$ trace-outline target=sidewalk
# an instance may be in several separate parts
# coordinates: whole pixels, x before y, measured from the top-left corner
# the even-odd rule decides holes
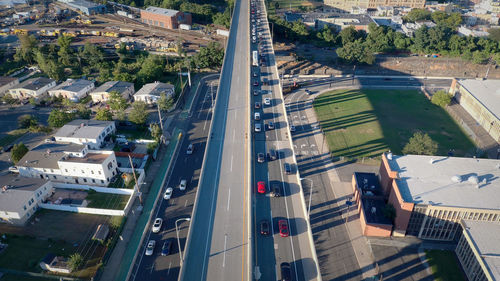
[[[348,212],[343,215],[349,218],[348,223],[345,223],[351,243],[364,279],[377,275],[374,265],[374,261],[371,249],[365,236],[363,236],[359,219],[356,212],[357,208],[356,206],[352,206]],[[328,177],[333,188],[333,192],[336,198],[352,197],[352,187],[350,182],[342,182],[335,168],[324,172]],[[330,166],[336,166],[330,159],[328,146],[318,146],[319,155],[327,155],[317,160],[319,162],[325,160],[330,162],[330,164],[324,164]],[[313,107],[307,107],[304,111],[310,124],[318,124],[318,122]],[[315,131],[314,138],[317,145],[323,143],[323,135],[318,127]],[[310,97],[311,103],[312,101],[316,94]]]

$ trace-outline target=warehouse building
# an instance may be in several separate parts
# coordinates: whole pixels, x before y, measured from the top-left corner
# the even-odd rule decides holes
[[[454,95],[455,100],[475,119],[480,126],[486,130],[491,137],[498,143],[500,143],[500,80],[487,80],[465,79],[454,79],[450,88],[450,94]]]
[[[463,229],[462,234],[455,250],[455,252],[461,264],[463,269],[467,276],[468,280],[475,281],[500,280],[500,239],[499,235],[500,231],[500,223],[465,220],[461,220],[461,224]]]
[[[500,160],[451,157],[411,155],[397,156],[386,152],[382,157],[379,173],[379,179],[383,191],[390,204],[395,208],[396,216],[394,223],[393,236],[411,235],[423,239],[450,241],[457,239],[461,231],[460,223],[462,219],[477,221],[500,222]]]
[[[184,13],[180,11],[155,7],[150,6],[144,10],[140,10],[141,18],[141,22],[150,25],[170,29],[178,29],[180,24],[192,25],[192,16],[188,13]]]
[[[101,4],[97,4],[89,1],[83,0],[58,0],[61,2],[65,3],[69,6],[87,15],[93,15],[106,13],[106,6]]]

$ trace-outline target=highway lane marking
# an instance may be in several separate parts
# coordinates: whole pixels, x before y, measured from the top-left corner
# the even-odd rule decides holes
[[[235,139],[235,131],[236,131],[234,128],[233,133],[232,140],[234,143]]]
[[[225,267],[226,252],[227,248],[227,234],[225,234],[224,245],[223,260],[223,265],[221,266]]]
[[[233,155],[231,155],[230,169],[230,171],[232,171],[233,165]]]
[[[270,218],[271,226],[271,232],[272,230],[271,237],[275,236],[274,235],[274,226],[272,213],[272,209],[270,209],[270,216],[271,220]],[[276,243],[275,245],[277,245]]]
[[[230,203],[230,197],[231,191],[230,193],[231,189],[229,187],[228,193],[227,208],[226,210],[229,211]]]
[[[184,207],[186,207],[188,203],[188,200],[186,198],[185,202]]]
[[[168,268],[167,275],[169,275],[171,267],[172,262],[169,262],[169,267]]]

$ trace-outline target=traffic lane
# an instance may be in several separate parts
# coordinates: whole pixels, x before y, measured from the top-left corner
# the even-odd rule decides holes
[[[193,201],[196,193],[196,188],[188,189],[187,193],[180,192],[175,184],[180,182],[180,177],[188,178],[194,174],[197,169],[201,166],[202,156],[199,159],[196,155],[204,153],[205,144],[201,143],[200,147],[194,150],[193,157],[184,157],[185,160],[189,159],[191,163],[187,164],[183,161],[176,161],[173,170],[172,175],[166,183],[167,187],[174,187],[173,197],[168,201],[160,199],[166,201],[160,203],[160,209],[159,214],[164,214],[164,218],[169,218],[165,221],[166,229],[171,230],[174,225],[175,220],[170,219],[171,215],[176,215],[182,217],[191,216],[192,206],[185,203],[183,208],[178,208],[177,200],[186,202]],[[162,278],[164,269],[168,263],[167,276],[177,276],[179,268],[179,252],[174,250],[174,245],[172,249],[173,254],[168,257],[144,257],[144,263],[141,264],[138,276],[135,280],[147,280],[158,277]],[[189,144],[192,140],[189,138],[206,138],[206,132],[201,129],[201,125],[197,125],[198,121],[210,122],[209,117],[211,115],[209,111],[211,104],[207,104],[197,96],[197,102],[193,111],[205,112],[206,117],[198,115],[198,119],[192,116],[188,136],[188,138],[183,139],[180,149],[179,154],[184,154]],[[155,235],[154,238],[157,241],[156,250],[161,251],[162,242],[169,236],[161,235]],[[190,176],[189,172],[192,172]],[[180,197],[176,196],[180,194]]]
[[[298,80],[294,79],[292,80],[286,79],[283,81],[284,87],[289,86],[295,81],[300,84],[309,82],[313,84],[303,86],[306,88],[330,86],[334,87],[343,86],[369,86],[392,87],[419,87],[423,86],[430,87],[448,87],[451,85],[451,81],[447,79],[423,79],[407,77],[396,78],[392,78],[389,80],[382,78],[358,77],[353,78],[351,77],[339,77],[341,78],[325,79],[308,79]]]

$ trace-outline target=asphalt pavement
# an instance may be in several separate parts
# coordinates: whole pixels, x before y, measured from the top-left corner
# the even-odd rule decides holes
[[[152,210],[157,214],[153,218],[159,217],[163,219],[162,230],[158,233],[152,233],[150,224],[147,236],[139,252],[138,263],[134,265],[131,276],[129,280],[177,280],[180,269],[180,253],[178,244],[180,241],[181,248],[184,249],[189,223],[190,222],[182,219],[190,217],[193,209],[201,167],[211,120],[212,101],[215,96],[216,87],[210,88],[210,79],[206,83],[202,82],[200,92],[195,101],[191,114],[184,119],[181,115],[174,122],[180,127],[182,122],[186,122],[187,129],[179,150],[171,175],[167,180],[161,192],[165,192],[167,187],[172,187],[174,191],[170,200],[161,199],[157,207]],[[145,246],[149,240],[156,240],[155,250],[152,256],[144,256]],[[171,253],[165,257],[161,255],[163,243],[170,239],[172,244]],[[178,189],[181,179],[187,180],[188,184],[185,192]],[[194,150],[192,155],[186,155],[188,144],[193,144]],[[175,223],[178,219],[179,241],[176,234]]]
[[[249,4],[248,0],[236,1],[217,96],[212,125],[202,168],[202,173],[189,233],[184,265],[181,270],[181,280],[250,280],[249,259],[249,244],[248,227],[249,223],[248,184],[248,144],[247,140],[249,111],[248,84],[249,72]]]

